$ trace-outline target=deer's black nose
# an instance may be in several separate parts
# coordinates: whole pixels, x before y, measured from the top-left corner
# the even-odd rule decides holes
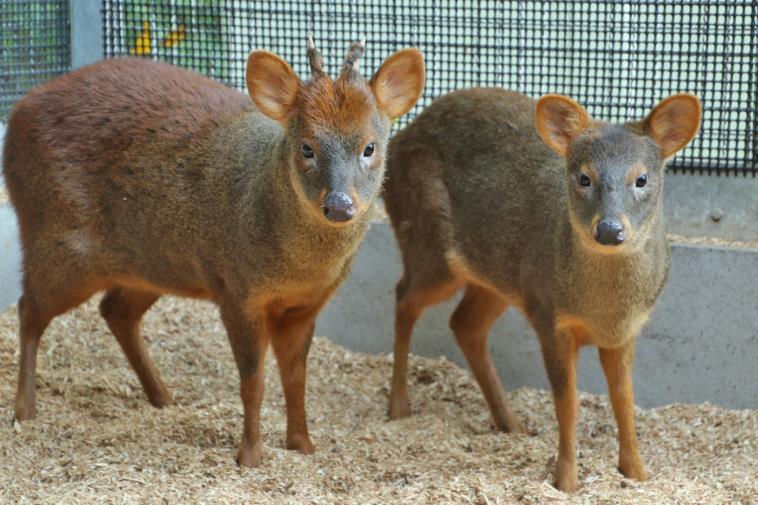
[[[325,217],[331,221],[336,222],[345,222],[350,220],[355,216],[356,210],[353,200],[344,192],[331,192],[326,196],[323,209]]]
[[[620,245],[625,239],[625,232],[621,223],[614,220],[603,220],[598,223],[595,238],[597,242],[603,245]]]

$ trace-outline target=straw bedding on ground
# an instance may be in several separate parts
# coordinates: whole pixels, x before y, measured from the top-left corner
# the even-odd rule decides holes
[[[752,503],[758,495],[758,411],[731,411],[708,405],[674,406],[639,411],[639,432],[650,478],[645,484],[627,480],[616,472],[615,424],[606,397],[583,394],[579,434],[580,493],[569,497],[548,485],[558,437],[548,392],[523,389],[512,392],[513,405],[533,436],[509,435],[494,432],[482,397],[468,372],[443,359],[411,358],[411,388],[414,416],[399,422],[386,422],[385,412],[392,358],[350,352],[321,337],[315,340],[309,361],[308,416],[317,454],[308,457],[284,449],[284,405],[275,365],[268,359],[266,398],[262,413],[264,461],[260,469],[239,469],[233,462],[242,422],[236,370],[215,308],[208,303],[165,298],[148,313],[143,331],[177,405],[163,410],[153,409],[145,400],[139,384],[99,315],[94,301],[54,321],[42,340],[38,371],[38,418],[20,426],[11,424],[17,365],[17,321],[14,309],[0,313],[0,412],[5,420],[0,427],[0,503],[475,503],[479,504],[568,502],[588,503]]]

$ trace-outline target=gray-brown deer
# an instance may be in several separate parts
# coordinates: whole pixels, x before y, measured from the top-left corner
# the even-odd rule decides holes
[[[454,92],[438,99],[391,141],[384,197],[403,257],[404,274],[397,286],[396,334],[389,414],[392,419],[408,416],[407,359],[412,328],[425,308],[448,298],[461,288],[466,291],[449,323],[483,393],[499,430],[524,432],[507,399],[487,348],[487,334],[494,321],[509,306],[517,307],[526,314],[538,336],[553,395],[560,432],[559,454],[555,478],[558,488],[570,492],[577,488],[575,434],[578,411],[576,369],[579,346],[596,344],[607,379],[619,432],[619,469],[627,478],[646,478],[635,435],[632,372],[635,339],[648,318],[669,272],[670,253],[662,222],[664,163],[691,140],[700,126],[701,108],[696,96],[676,94],[660,102],[644,120],[615,125],[593,120],[579,104],[564,96],[548,95],[536,101],[515,92],[482,88]]]
[[[245,422],[237,460],[244,467],[261,463],[260,410],[264,388],[264,357],[270,343],[277,358],[287,406],[287,447],[309,454],[314,451],[307,429],[304,400],[306,363],[316,315],[347,274],[369,222],[369,211],[381,186],[390,122],[408,111],[419,98],[425,80],[421,52],[408,48],[391,55],[368,82],[359,75],[358,61],[364,50],[362,42],[350,46],[340,75],[335,81],[323,71],[321,57],[309,38],[310,79],[303,83],[284,60],[267,51],[255,51],[248,57],[246,79],[250,97],[198,74],[161,63],[129,58],[104,61],[51,81],[19,100],[9,119],[4,155],[4,171],[10,196],[18,215],[23,253],[23,293],[18,306],[20,321],[20,367],[14,416],[20,421],[35,417],[35,360],[40,337],[52,319],[105,290],[100,309],[154,406],[161,407],[173,402],[139,333],[141,317],[163,293],[211,300],[219,306],[240,375]]]

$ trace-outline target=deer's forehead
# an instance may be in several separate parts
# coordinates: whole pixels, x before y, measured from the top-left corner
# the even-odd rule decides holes
[[[320,136],[326,133],[334,133],[346,135],[352,135],[372,129],[374,123],[373,118],[376,114],[376,105],[373,95],[364,83],[354,83],[334,82],[322,78],[319,82],[309,83],[303,91],[300,112],[302,126],[306,134]]]
[[[654,165],[654,150],[646,137],[636,134],[623,125],[611,124],[602,124],[581,135],[573,147],[571,157],[573,162],[577,165],[591,164],[603,171],[616,169],[624,171],[635,165]]]

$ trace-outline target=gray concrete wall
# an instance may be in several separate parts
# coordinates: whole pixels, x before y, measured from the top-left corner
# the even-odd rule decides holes
[[[6,204],[0,204],[0,309],[4,308],[11,304],[16,303],[20,293],[20,269],[21,253],[18,236],[16,216],[10,205]]]
[[[664,189],[665,214],[668,231],[682,235],[715,237],[745,241],[758,241],[758,177],[750,176],[731,176],[672,174],[667,174]]]

